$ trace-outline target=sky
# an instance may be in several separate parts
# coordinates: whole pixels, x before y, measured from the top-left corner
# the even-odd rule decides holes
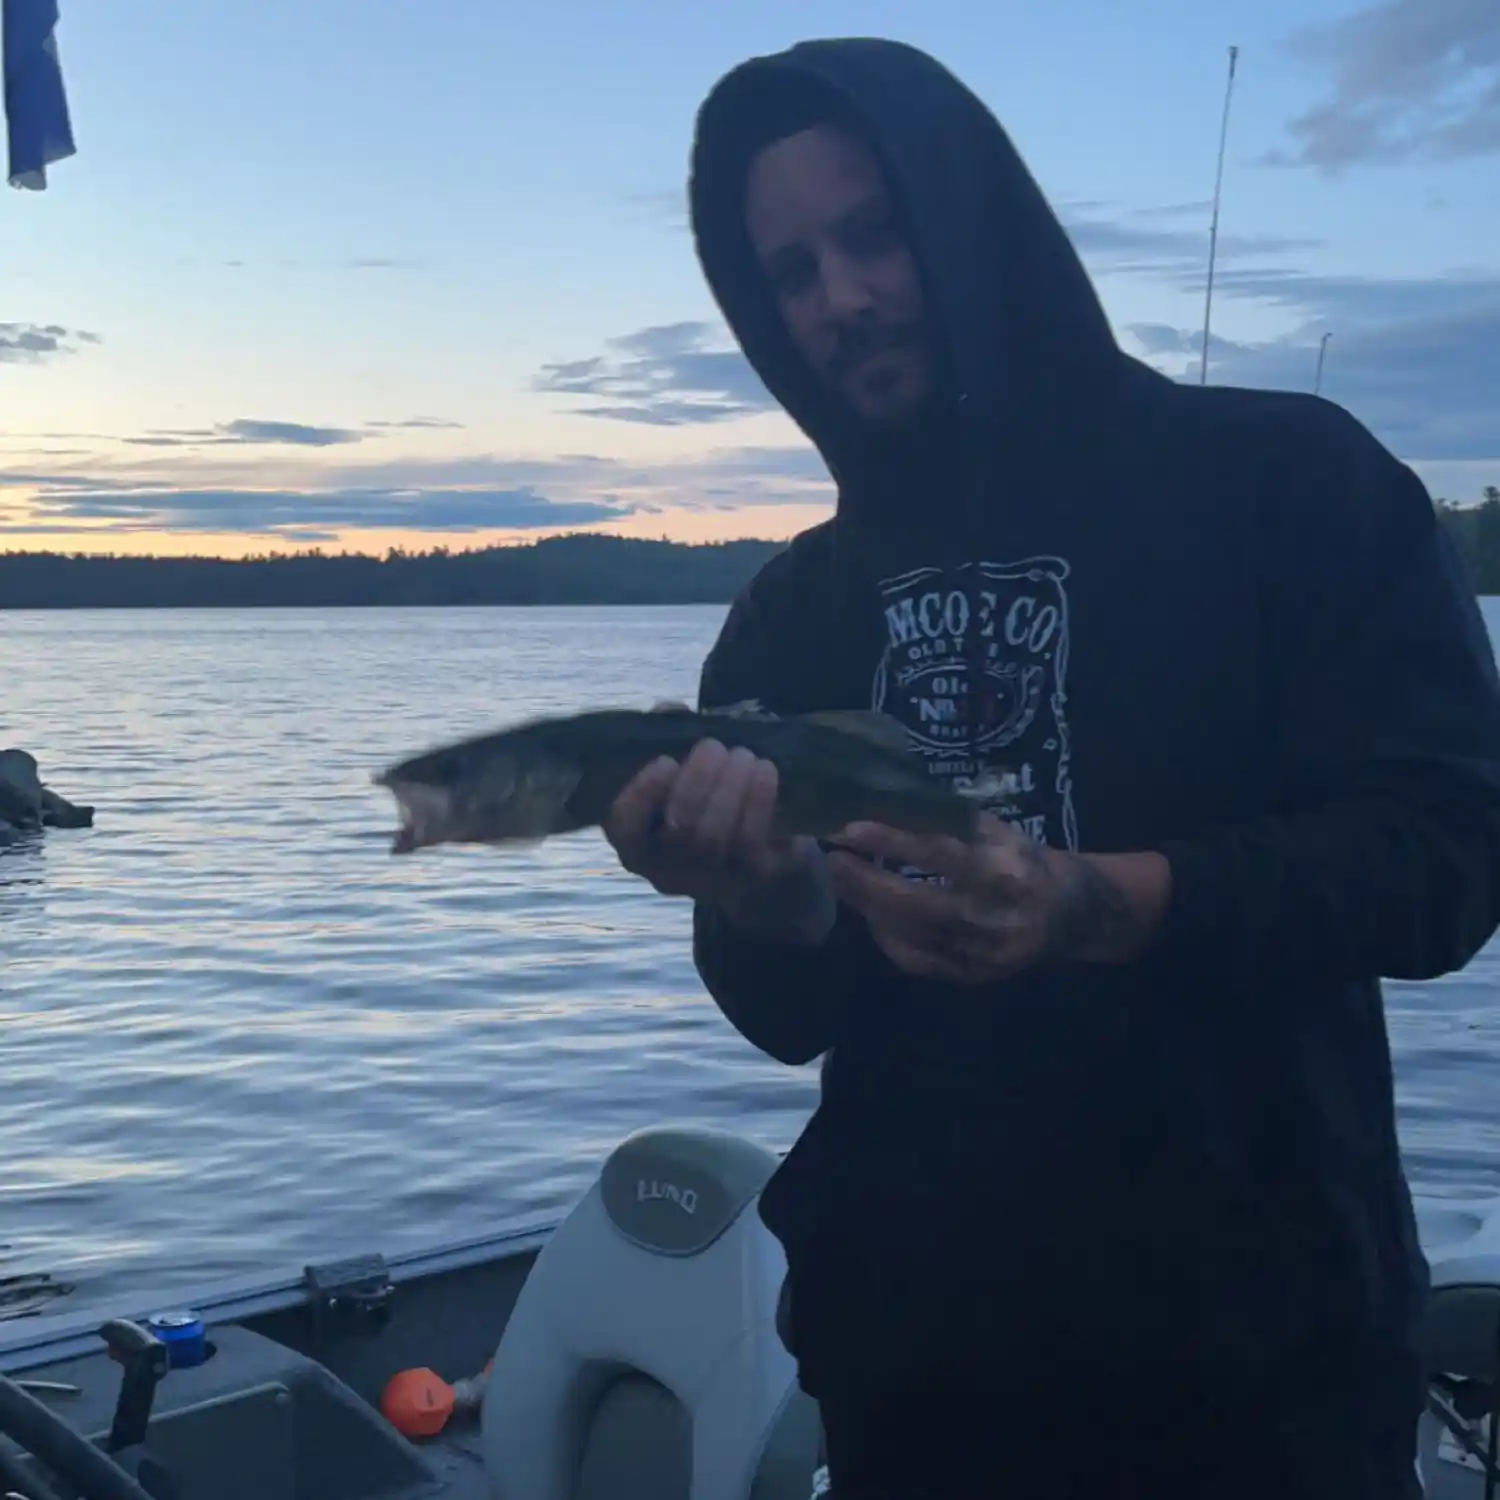
[[[463,547],[581,528],[687,540],[787,536],[827,515],[833,495],[818,455],[774,404],[729,340],[697,265],[685,217],[686,168],[695,108],[716,79],[739,60],[815,35],[883,34],[922,46],[956,71],[996,111],[1075,238],[1124,348],[1172,374],[1196,380],[1215,166],[1231,44],[1239,48],[1225,167],[1209,380],[1310,390],[1326,333],[1322,394],[1350,408],[1442,497],[1467,503],[1500,479],[1500,2],[1491,0],[975,0],[761,0],[729,6],[697,0],[426,0],[63,0],[57,35],[79,154],[52,167],[45,193],[0,189],[0,548],[237,555],[310,547]]]

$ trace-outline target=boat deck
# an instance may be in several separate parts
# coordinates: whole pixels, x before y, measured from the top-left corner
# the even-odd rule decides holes
[[[339,1320],[297,1281],[201,1300],[215,1353],[200,1367],[171,1370],[157,1390],[147,1448],[167,1466],[184,1500],[491,1500],[477,1424],[457,1422],[435,1439],[410,1444],[380,1415],[379,1396],[393,1374],[424,1365],[450,1381],[476,1374],[494,1354],[547,1230],[540,1227],[390,1266],[387,1315]],[[1432,1320],[1440,1367],[1494,1383],[1500,1322],[1500,1205],[1450,1202],[1422,1204],[1424,1232],[1443,1293]],[[662,1389],[641,1377],[627,1377],[611,1394],[590,1437],[577,1500],[686,1500],[689,1484],[685,1416]],[[97,1331],[100,1317],[30,1318],[3,1326],[0,1371],[71,1388],[33,1392],[74,1430],[100,1444],[110,1429],[123,1371],[104,1354]],[[1438,1429],[1424,1423],[1423,1466],[1429,1500],[1481,1500],[1482,1474],[1461,1464],[1450,1440],[1440,1458]],[[773,1493],[803,1495],[783,1481]],[[647,1496],[637,1476],[653,1475]],[[1103,1475],[1099,1495],[1111,1493]]]

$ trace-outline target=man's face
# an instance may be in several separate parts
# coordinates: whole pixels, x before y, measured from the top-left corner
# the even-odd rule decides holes
[[[873,154],[856,136],[838,127],[820,124],[770,145],[753,160],[747,181],[746,218],[750,239],[794,345],[816,374],[859,416],[873,422],[899,424],[918,414],[932,387],[932,355],[926,325],[922,286],[912,251],[900,232],[893,204]]]

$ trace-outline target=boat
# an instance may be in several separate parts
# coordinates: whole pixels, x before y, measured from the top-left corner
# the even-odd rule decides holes
[[[658,1127],[622,1140],[567,1216],[389,1262],[378,1252],[323,1263],[263,1284],[208,1287],[184,1308],[142,1299],[101,1319],[99,1310],[41,1314],[0,1324],[0,1500],[697,1500],[811,1500],[823,1459],[817,1408],[801,1391],[782,1337],[786,1262],[755,1208],[780,1156],[739,1136],[705,1129]],[[1500,1489],[1500,1200],[1418,1199],[1416,1210],[1434,1282],[1423,1337],[1431,1389],[1419,1436],[1418,1469],[1430,1500],[1498,1500]],[[13,186],[45,191],[47,167],[76,153],[55,43],[57,0],[0,0],[0,26],[9,49],[3,101]]]
[[[560,1221],[523,1223],[482,1239],[389,1261],[377,1252],[316,1265],[263,1284],[212,1288],[164,1313],[144,1299],[106,1312],[47,1313],[0,1327],[0,1488],[37,1500],[766,1500],[810,1500],[823,1456],[817,1408],[801,1391],[779,1333],[786,1262],[755,1210],[780,1155],[733,1133],[667,1125],[634,1132],[606,1156],[595,1179]],[[1416,1206],[1433,1282],[1423,1336],[1431,1392],[1419,1435],[1419,1469],[1430,1500],[1493,1500],[1500,1492],[1500,1199],[1419,1198]]]

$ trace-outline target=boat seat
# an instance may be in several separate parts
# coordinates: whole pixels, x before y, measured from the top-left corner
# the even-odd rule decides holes
[[[653,1127],[628,1137],[607,1158],[595,1183],[543,1247],[525,1281],[496,1353],[480,1419],[483,1459],[494,1500],[808,1500],[819,1459],[820,1433],[816,1406],[797,1385],[795,1365],[778,1335],[775,1319],[786,1271],[783,1251],[755,1211],[759,1193],[779,1164],[774,1153],[734,1135],[707,1129]]]
[[[1500,1382],[1500,1199],[1478,1200],[1417,1198],[1414,1202],[1422,1245],[1430,1266],[1431,1286],[1420,1334],[1420,1351],[1428,1373],[1443,1373],[1486,1382]]]
[[[1419,1350],[1428,1377],[1447,1376],[1495,1389],[1500,1383],[1500,1199],[1413,1198],[1420,1238],[1431,1272],[1431,1288],[1420,1329]],[[1418,1435],[1419,1469],[1427,1496],[1435,1500],[1476,1500],[1484,1493],[1483,1479],[1429,1410],[1421,1416]],[[1470,1438],[1487,1450],[1489,1432],[1479,1417],[1470,1421]]]

